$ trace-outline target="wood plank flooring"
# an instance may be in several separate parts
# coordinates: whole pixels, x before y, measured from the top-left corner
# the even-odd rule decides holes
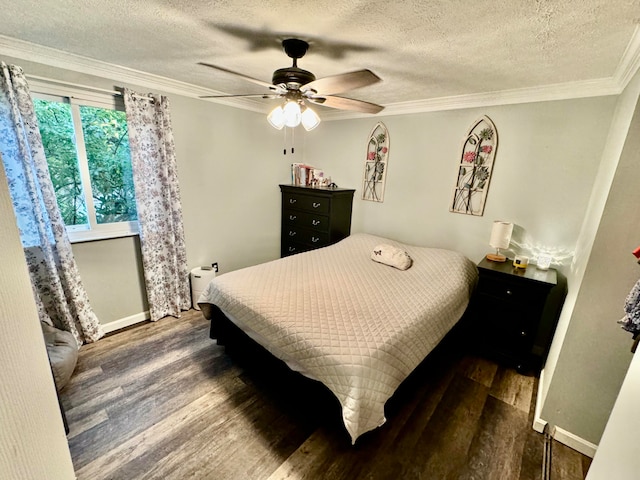
[[[70,428],[68,439],[78,479],[287,479],[464,479],[537,480],[541,478],[545,438],[531,429],[538,380],[469,354],[455,338],[447,339],[412,374],[387,404],[387,424],[361,437],[353,447],[342,423],[338,402],[324,387],[272,362],[243,362],[240,353],[230,356],[208,336],[209,324],[198,311],[190,310],[179,319],[167,318],[155,323],[147,323],[116,333],[81,349],[76,372],[60,395]],[[584,479],[591,460],[556,442],[552,445],[551,480]]]

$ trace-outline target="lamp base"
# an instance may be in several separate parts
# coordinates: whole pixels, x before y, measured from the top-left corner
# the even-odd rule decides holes
[[[486,256],[487,260],[495,262],[504,262],[508,259],[507,258],[505,255],[498,254],[487,254]]]

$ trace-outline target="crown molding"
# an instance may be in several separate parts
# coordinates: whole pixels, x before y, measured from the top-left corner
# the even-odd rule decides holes
[[[5,55],[45,65],[108,79],[121,83],[126,83],[194,98],[206,95],[222,95],[222,92],[157,75],[101,61],[5,36],[0,35],[0,55]],[[202,99],[212,102],[262,113],[266,109],[263,105],[251,99],[239,98],[228,99]]]
[[[461,109],[550,101],[601,96],[616,95],[620,93],[621,89],[618,82],[611,78],[576,82],[572,82],[543,86],[482,93],[434,98],[415,101],[387,104],[379,116],[391,116]],[[352,118],[367,118],[371,116],[354,112],[328,112],[323,115],[323,120],[334,120]]]
[[[640,25],[637,25],[613,77],[577,82],[571,82],[535,87],[428,99],[388,104],[378,116],[389,116],[483,107],[613,95],[619,95],[640,68]],[[0,35],[0,55],[5,55],[63,69],[109,79],[119,82],[142,86],[194,98],[198,98],[205,95],[219,95],[224,93],[210,89],[156,75],[74,54],[5,36]],[[202,100],[261,113],[267,113],[269,107],[257,101],[245,98],[203,99]],[[359,118],[371,118],[371,115],[354,112],[331,110],[322,113],[322,119],[326,121]]]
[[[624,90],[629,83],[640,68],[640,23],[635,28],[634,32],[620,61],[613,78],[614,78],[619,87],[620,91]]]

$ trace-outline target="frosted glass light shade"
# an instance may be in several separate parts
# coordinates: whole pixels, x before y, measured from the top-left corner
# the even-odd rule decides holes
[[[301,111],[300,106],[297,102],[293,101],[288,101],[283,108],[285,121],[285,126],[290,127],[295,127],[299,125],[301,121]]]
[[[270,112],[267,118],[268,122],[276,129],[281,130],[285,125],[285,118],[284,111],[282,106],[278,106]]]
[[[302,113],[301,120],[302,124],[306,131],[312,130],[318,126],[321,121],[319,117],[312,109],[307,107]]]

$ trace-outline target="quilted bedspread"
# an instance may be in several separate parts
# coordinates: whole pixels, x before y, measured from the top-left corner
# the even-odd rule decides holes
[[[343,421],[354,443],[360,435],[385,423],[384,405],[400,384],[439,342],[461,317],[467,306],[477,278],[477,268],[468,258],[454,251],[412,246],[368,234],[354,234],[334,245],[224,274],[214,279],[200,297],[199,302],[215,304],[237,325],[256,341],[295,370],[326,385],[337,397],[342,407]],[[373,261],[369,258],[374,247],[383,243],[402,248],[413,258],[413,266],[405,272]]]

